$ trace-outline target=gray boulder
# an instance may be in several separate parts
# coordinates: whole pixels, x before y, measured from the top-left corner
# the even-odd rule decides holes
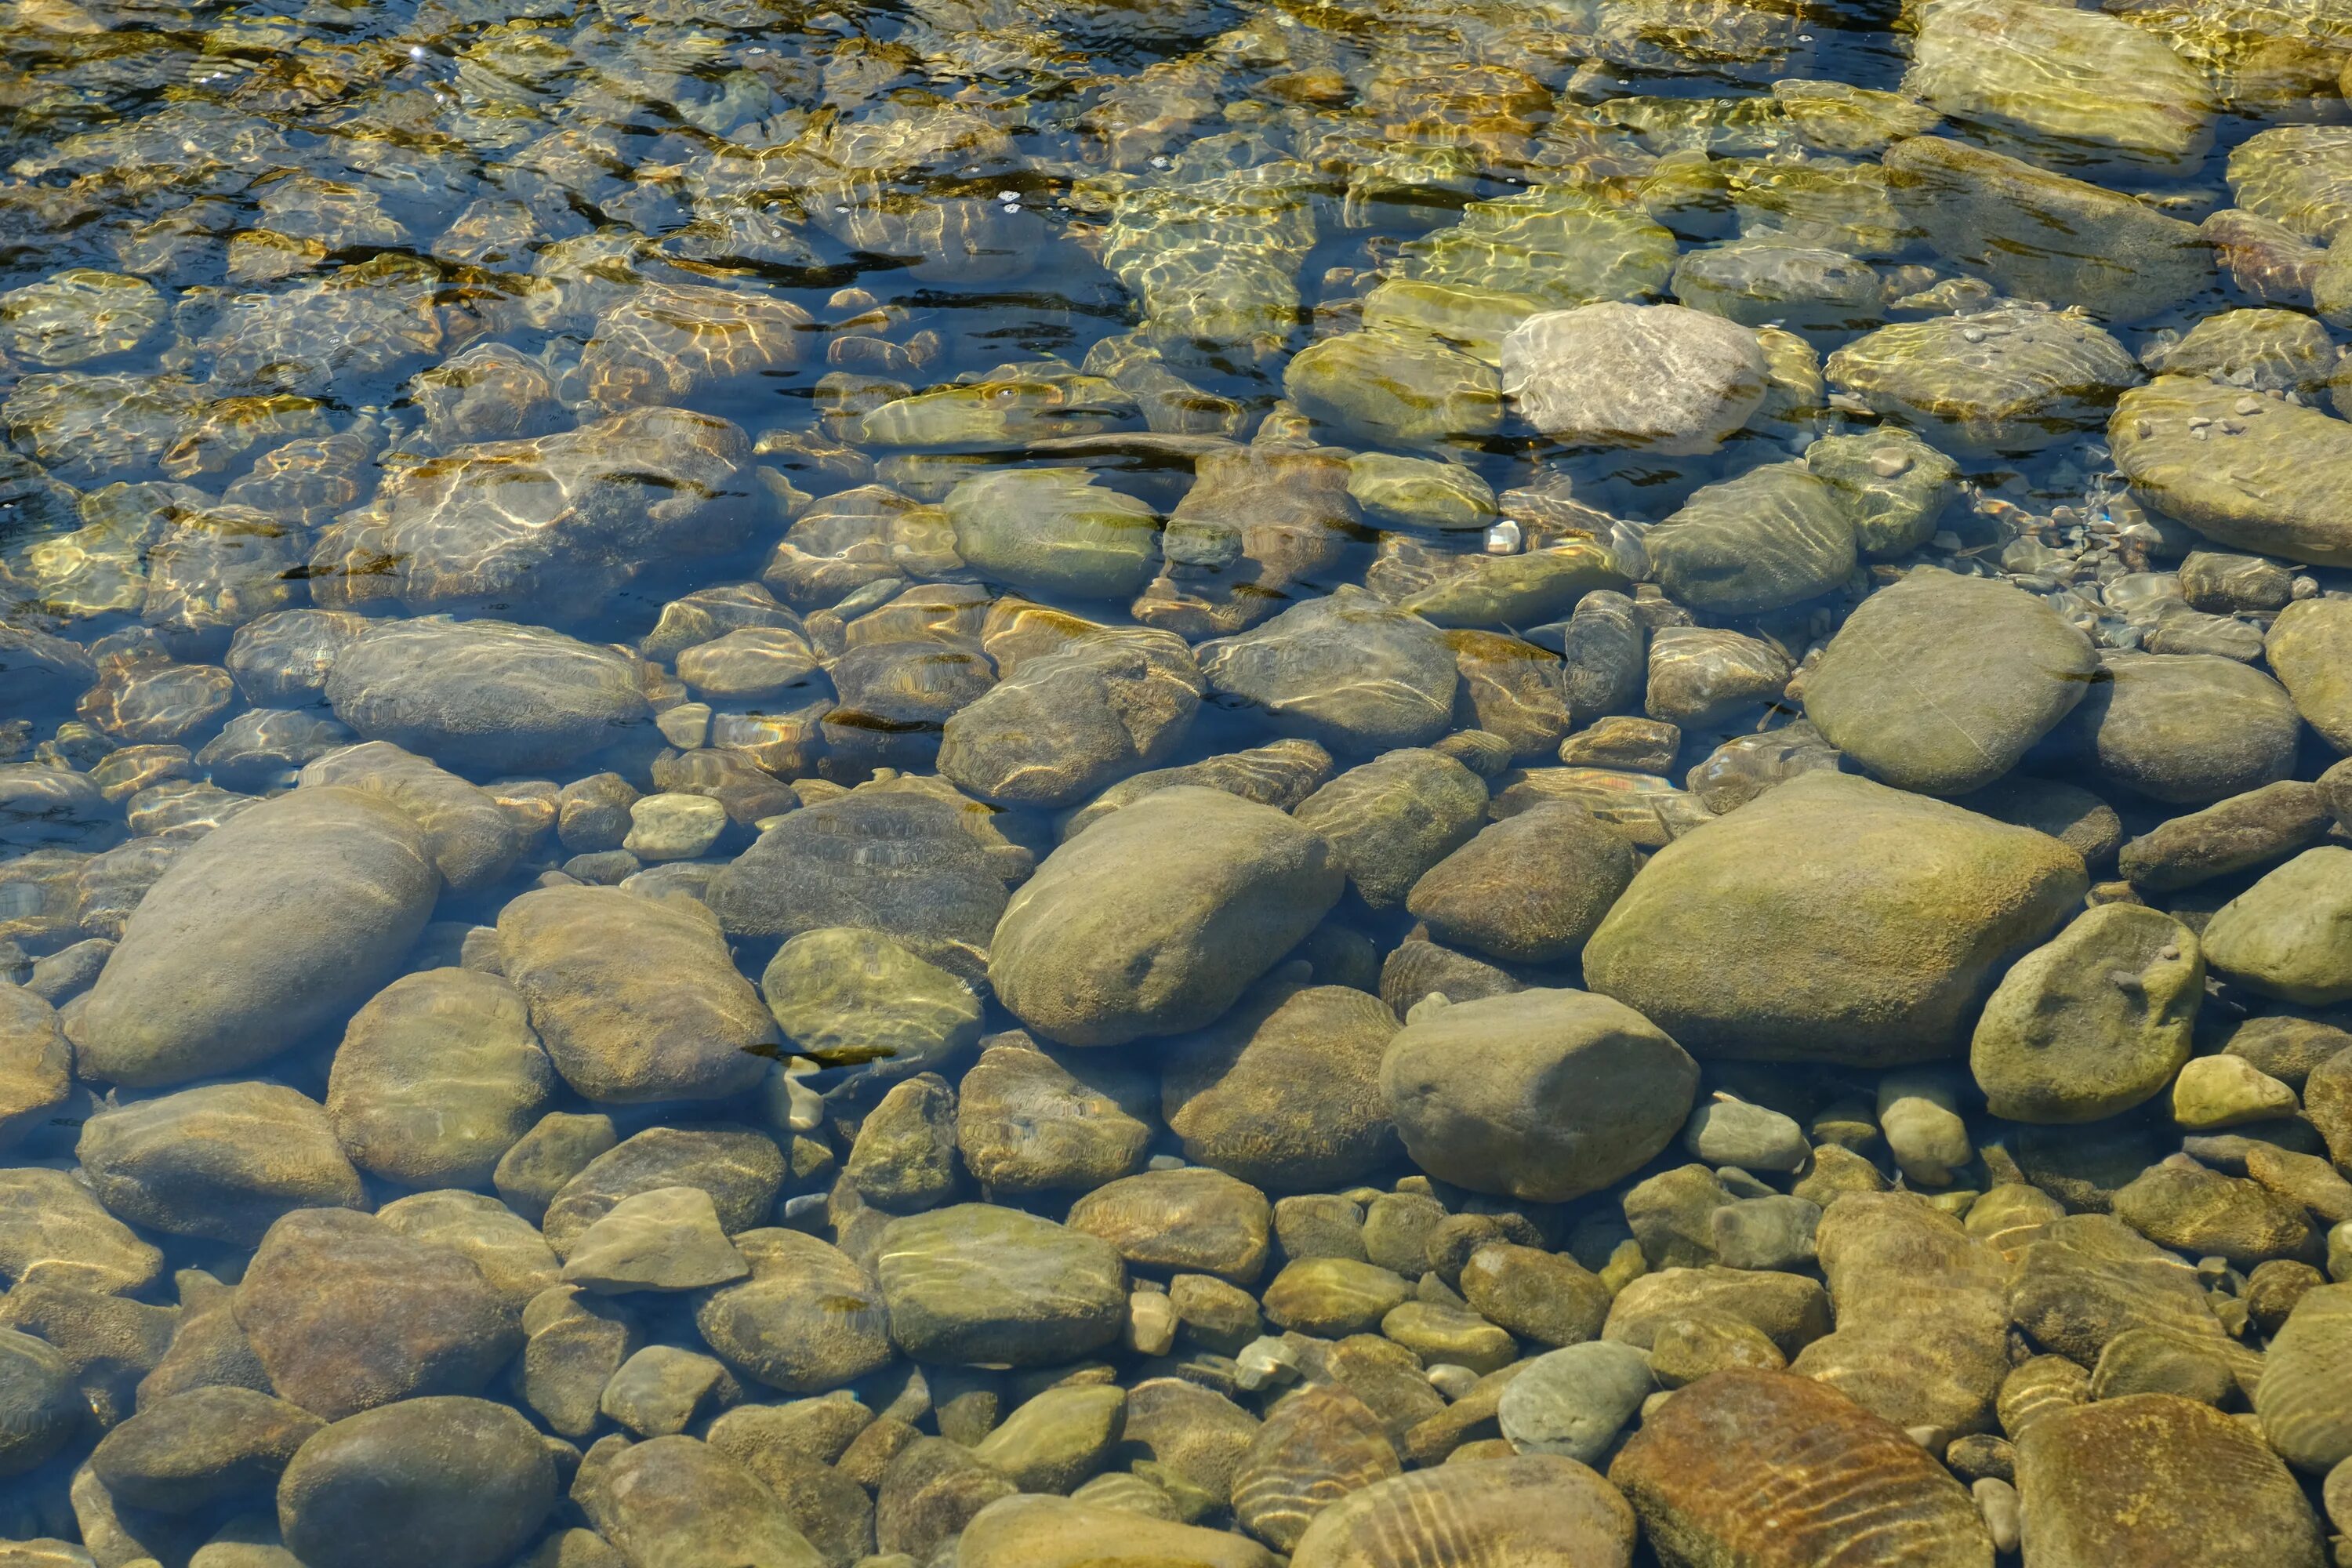
[[[1700,1055],[1888,1066],[1944,1057],[1958,1050],[1999,967],[2051,931],[2074,907],[2088,885],[2081,857],[2055,839],[1853,775],[1823,771],[1803,774],[1667,845],[1639,872],[1585,947],[1587,984],[1633,1007]]]
[[[1247,633],[1202,648],[1202,670],[1216,692],[1265,710],[1277,728],[1312,739],[1338,752],[1365,752],[1426,743],[1449,727],[1458,677],[1452,651],[1439,628],[1352,585],[1343,584],[1329,595],[1303,601]]]
[[[2119,1113],[2163,1091],[2190,1055],[2193,1022],[2202,995],[2204,961],[2197,937],[2177,921],[2143,906],[2118,903],[2094,908],[2074,920],[2051,942],[2018,961],[1993,993],[1978,1020],[1970,1047],[1970,1068],[1995,1116],[2035,1123],[2090,1121]]]
[[[1681,306],[1605,302],[1534,315],[1520,322],[1501,342],[1502,390],[1533,427],[1569,445],[1635,447],[1668,457],[1711,453],[1746,421],[1764,398],[1769,365],[1755,332],[1722,316]]]
[[[635,658],[617,650],[593,646],[543,627],[430,616],[380,623],[339,653],[324,690],[337,718],[362,737],[388,742],[459,771],[521,771],[561,766],[614,742],[651,717]]]
[[[352,790],[324,787],[297,791],[245,811],[182,854],[142,900],[80,1013],[76,1032],[78,1069],[97,1080],[153,1088],[249,1068],[340,1016],[390,978],[429,917],[441,883],[429,847],[413,818],[383,799]]]
[[[2098,664],[2088,638],[2042,599],[1999,582],[1922,568],[1864,599],[1803,681],[1804,712],[1827,741],[1885,782],[1922,794],[1953,795],[1982,787],[2004,773],[2082,700]]]
[[[1110,1045],[1199,1027],[1215,1018],[1322,919],[1339,899],[1344,878],[1326,841],[1281,813],[1217,790],[1181,787],[1160,790],[1108,816],[1054,852],[1011,900],[993,938],[988,976],[1003,1005],[1047,1038],[1068,1045]]]
[[[1588,992],[1538,989],[1450,1005],[1417,1015],[1391,1041],[1380,1071],[1381,1092],[1410,1155],[1431,1174],[1463,1186],[1538,1203],[1566,1202],[1608,1185],[1643,1164],[1674,1139],[1690,1110],[1698,1068],[1679,1045],[1631,1008]]]
[[[588,1099],[617,1102],[723,1099],[751,1088],[764,1073],[763,1047],[772,1052],[780,1040],[774,1022],[751,986],[735,968],[714,916],[693,901],[646,899],[614,889],[575,886],[541,889],[509,902],[499,916],[499,945],[504,973],[522,996],[557,1074]]]
[[[882,1234],[878,1271],[894,1343],[919,1361],[953,1364],[1045,1365],[1081,1357],[1116,1339],[1127,1317],[1128,1292],[1125,1264],[1110,1243],[1019,1211],[983,1204],[964,1204],[893,1221]]]

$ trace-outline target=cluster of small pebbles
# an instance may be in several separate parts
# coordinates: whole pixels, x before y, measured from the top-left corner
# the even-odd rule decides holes
[[[0,11],[0,1568],[2352,1568],[2352,9],[2324,0],[1906,0],[1873,16],[1811,0],[381,0],[366,5],[23,0]]]

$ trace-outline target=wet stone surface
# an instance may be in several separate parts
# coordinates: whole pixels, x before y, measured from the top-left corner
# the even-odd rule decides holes
[[[0,1563],[69,1568],[1657,1568],[2352,1563],[2352,15],[2325,0],[1914,0],[1874,9],[1748,0],[1290,0],[149,4],[34,0],[0,11]]]

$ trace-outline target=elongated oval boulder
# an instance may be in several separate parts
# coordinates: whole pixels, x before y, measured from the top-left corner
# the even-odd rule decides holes
[[[2146,1394],[2109,1399],[2042,1414],[2018,1436],[2014,1463],[2034,1568],[2113,1568],[2116,1565],[2263,1564],[2264,1568],[2319,1568],[2326,1559],[2319,1523],[2290,1470],[2252,1428],[2209,1405],[2173,1394]]]
[[[1822,736],[1876,777],[1899,788],[1932,795],[1959,794],[1986,785],[2007,772],[2081,700],[2098,665],[2088,638],[2041,598],[1995,581],[1923,568],[1864,600],[1834,637],[1802,685],[1805,712]]]
[[[2322,1475],[2352,1456],[2352,1282],[2314,1288],[2302,1296],[2272,1342],[2253,1403],[2271,1447],[2300,1469]]]
[[[1587,992],[1537,989],[1451,1005],[1414,1018],[1391,1042],[1381,1066],[1381,1091],[1409,1152],[1423,1169],[1444,1181],[1534,1202],[1562,1203],[1605,1186],[1645,1163],[1675,1137],[1688,1113],[1699,1072],[1682,1047],[1631,1007]]]
[[[2223,544],[2318,565],[2352,566],[2352,422],[2277,399],[2248,396],[2242,389],[2202,377],[2170,375],[2123,394],[2106,427],[2116,464],[2140,500]]]
[[[1489,796],[1484,782],[1457,760],[1424,748],[1402,748],[1339,774],[1292,810],[1295,820],[1325,838],[1363,900],[1378,909],[1401,903],[1421,875],[1475,835],[1485,816]]]
[[[1695,491],[1680,510],[1654,527],[1644,540],[1658,582],[1678,604],[1727,616],[1753,615],[1801,603],[1843,583],[1856,566],[1858,544],[1854,527],[1828,487],[1800,461],[1763,466]]]
[[[1075,804],[1124,775],[1167,759],[1181,744],[1198,710],[1203,683],[1188,648],[1176,635],[1139,628],[1125,636],[1097,635],[1065,648],[1023,659],[1003,679],[945,721],[939,760],[940,773],[979,798],[1010,806],[1058,806]]]
[[[1805,774],[1667,845],[1637,875],[1586,946],[1583,970],[1592,989],[1629,1005],[1697,1055],[1892,1066],[1945,1057],[1958,1049],[1999,966],[2053,931],[2083,897],[2088,879],[2081,858],[2056,839],[1851,775],[1822,772]]]
[[[1038,1033],[1065,1045],[1102,1047],[1200,1027],[1220,1016],[1248,984],[1282,958],[1337,902],[1345,879],[1325,840],[1281,813],[1218,790],[1184,786],[1159,791],[1108,816],[1055,851],[1011,900],[992,940],[988,975],[1002,1004]]]
[[[618,739],[650,715],[635,660],[614,648],[595,647],[543,627],[432,616],[380,624],[339,653],[324,689],[338,719],[369,740],[385,740],[450,768],[518,770],[560,766]]]
[[[505,973],[521,994],[555,1069],[573,1089],[593,1100],[619,1102],[720,1099],[743,1091],[760,1080],[779,1040],[776,1025],[750,983],[735,969],[714,918],[696,903],[645,899],[610,888],[577,886],[541,889],[510,901],[499,916],[499,949]]]
[[[1081,1197],[1071,1208],[1067,1223],[1074,1229],[1109,1241],[1129,1263],[1143,1267],[1214,1274],[1243,1284],[1254,1282],[1263,1269],[1268,1252],[1272,1211],[1264,1193],[1222,1171],[1203,1166],[1145,1173],[1111,1181]]]
[[[301,789],[245,810],[182,854],[141,901],[89,997],[77,1027],[77,1068],[87,1077],[127,1086],[155,1087],[248,1068],[343,1015],[388,980],[430,916],[441,879],[416,822],[386,800],[351,789]]]
[[[1110,1243],[1013,1209],[968,1203],[894,1221],[882,1233],[877,1269],[895,1342],[919,1361],[955,1363],[1039,1365],[1077,1358],[1116,1338],[1127,1312],[1126,1269]]]
[[[1577,803],[1562,801],[1537,805],[1486,827],[1422,876],[1411,889],[1405,905],[1438,942],[1474,948],[1505,961],[1541,963],[1563,961],[1578,952],[1634,874],[1636,857],[1631,843]]]
[[[1001,1499],[983,1509],[964,1527],[954,1558],[960,1568],[1103,1568],[1107,1564],[1150,1564],[1153,1568],[1274,1568],[1275,1559],[1255,1542],[1230,1532],[1172,1522],[1118,1509],[1094,1506],[1059,1498],[1024,1494]]]
[[[1527,1455],[1420,1470],[1354,1490],[1316,1515],[1292,1554],[1292,1568],[1626,1568],[1632,1560],[1637,1520],[1622,1495],[1593,1469],[1568,1458],[1542,1454]]]
[[[278,1517],[288,1549],[316,1568],[401,1568],[425,1561],[453,1568],[486,1568],[507,1562],[533,1537],[556,1501],[557,1468],[548,1446],[525,1418],[509,1406],[477,1398],[436,1397],[406,1401],[352,1415],[317,1431],[294,1453],[278,1485]]]
[[[1655,1410],[1619,1453],[1607,1475],[1629,1500],[1663,1561],[1756,1568],[1813,1568],[1822,1564],[1904,1564],[1906,1568],[1991,1568],[1994,1544],[1967,1490],[1906,1432],[1819,1383],[1785,1373],[1735,1370],[1713,1373],[1680,1390]]]

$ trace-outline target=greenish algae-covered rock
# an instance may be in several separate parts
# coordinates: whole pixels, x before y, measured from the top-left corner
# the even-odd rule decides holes
[[[1468,205],[1459,223],[1406,245],[1398,267],[1402,277],[1420,282],[1461,285],[1534,298],[1548,309],[1563,309],[1606,300],[1652,299],[1662,293],[1678,254],[1673,235],[1641,214],[1571,184],[1530,188],[1524,194]]]
[[[1304,413],[1345,433],[1370,442],[1414,449],[1485,437],[1499,427],[1502,412],[1500,385],[1495,369],[1433,337],[1393,330],[1352,331],[1319,341],[1294,355],[1284,372],[1284,392]]]
[[[1143,502],[1092,481],[1087,470],[1071,467],[998,470],[962,480],[941,503],[955,531],[957,552],[981,575],[1034,592],[1092,598],[1114,598],[1132,594],[1151,577],[1157,558],[1158,516]]]
[[[2140,500],[2220,542],[2317,565],[2352,566],[2352,422],[2197,377],[2168,375],[2122,394],[2107,427],[2116,463]]]
[[[2123,1562],[2257,1562],[2283,1568],[2319,1568],[2326,1559],[2320,1526],[2290,1469],[2249,1426],[2204,1404],[2174,1394],[2152,1393],[2104,1400],[2047,1414],[2019,1435],[2015,1461],[2027,1531],[2035,1542],[2036,1560],[2056,1568],[2089,1568]]]
[[[2215,271],[2208,242],[2195,226],[2161,214],[2131,196],[1982,148],[1939,137],[1924,136],[1900,142],[1885,155],[1895,202],[1938,253],[2019,297],[2085,309],[2108,321],[2134,321],[2167,310],[2212,285]]]
[[[1447,530],[1477,530],[1486,528],[1497,514],[1494,491],[1475,471],[1463,465],[1381,452],[1365,452],[1349,459],[1349,493],[1370,518],[1386,524]]]
[[[1326,840],[1281,813],[1214,789],[1181,786],[1158,791],[1111,815],[1058,848],[1012,898],[993,939],[988,973],[1002,1004],[1045,1037],[1067,1045],[1112,1045],[1201,1027],[1212,1022],[1327,914],[1342,891],[1346,877]]]
[[[1644,539],[1657,581],[1677,603],[1720,615],[1750,615],[1801,603],[1843,584],[1856,565],[1856,531],[1828,487],[1800,462],[1786,462],[1761,467],[1694,492],[1683,508],[1651,530]]]
[[[2280,611],[2265,640],[2265,657],[2305,721],[2339,752],[2352,752],[2352,603],[2336,599],[2317,598],[2293,602]]]
[[[1823,367],[1830,384],[1852,393],[1882,415],[1913,423],[1935,443],[1966,453],[2033,452],[2097,425],[2118,395],[2139,381],[2138,366],[2116,339],[2077,314],[2002,305],[1973,314],[1891,325],[1839,349]]]
[[[2336,124],[2280,125],[2251,136],[2230,153],[2226,179],[2242,210],[2279,224],[2301,238],[2326,245],[2352,221],[2352,127]]]
[[[983,1204],[964,1204],[893,1221],[882,1234],[877,1270],[889,1314],[891,1338],[903,1352],[921,1361],[954,1364],[1051,1365],[1082,1355],[1115,1339],[1127,1316],[1126,1266],[1109,1243],[1019,1211]]]
[[[2088,638],[2042,599],[1999,582],[1922,568],[1865,599],[1842,627],[1803,684],[1804,711],[1824,738],[1878,778],[1902,788],[1934,795],[1957,795],[1986,785],[2008,771],[2081,701],[2098,666]]]
[[[2158,175],[2188,170],[2211,147],[2215,105],[2201,76],[2159,40],[2111,16],[2027,0],[1925,0],[1906,90],[1955,120],[2048,161],[2104,163]]]
[[[2311,1006],[2325,1006],[2352,999],[2352,849],[2325,846],[2308,850],[2273,870],[2214,914],[2203,935],[2207,960],[2217,972],[2264,994]]]
[[[1807,468],[1831,488],[1832,495],[1853,523],[1859,553],[1870,560],[1892,559],[1909,553],[1930,540],[1956,492],[1960,468],[1957,461],[1900,426],[1885,426],[1873,431],[1825,437],[1811,443],[1803,453]]]
[[[2088,879],[2080,857],[2053,838],[1851,775],[1827,772],[1804,774],[1664,847],[1637,875],[1585,947],[1584,972],[1592,988],[1633,1006],[1701,1056],[1895,1065],[1948,1057],[1958,1049],[1999,966],[2048,934],[2081,899]]]
[[[1563,543],[1511,555],[1482,555],[1466,558],[1465,568],[1404,597],[1399,607],[1443,628],[1537,625],[1571,611],[1586,594],[1598,590],[1621,590],[1628,584],[1616,554],[1589,540],[1571,540]]]
[[[2111,904],[2090,910],[2015,964],[1992,994],[1977,1022],[1970,1047],[1970,1068],[1994,1115],[2034,1123],[2074,1123],[2114,1116],[2162,1092],[2190,1055],[2192,1026],[2202,994],[2204,959],[2198,939],[2183,925],[2158,911],[2137,905]]]

